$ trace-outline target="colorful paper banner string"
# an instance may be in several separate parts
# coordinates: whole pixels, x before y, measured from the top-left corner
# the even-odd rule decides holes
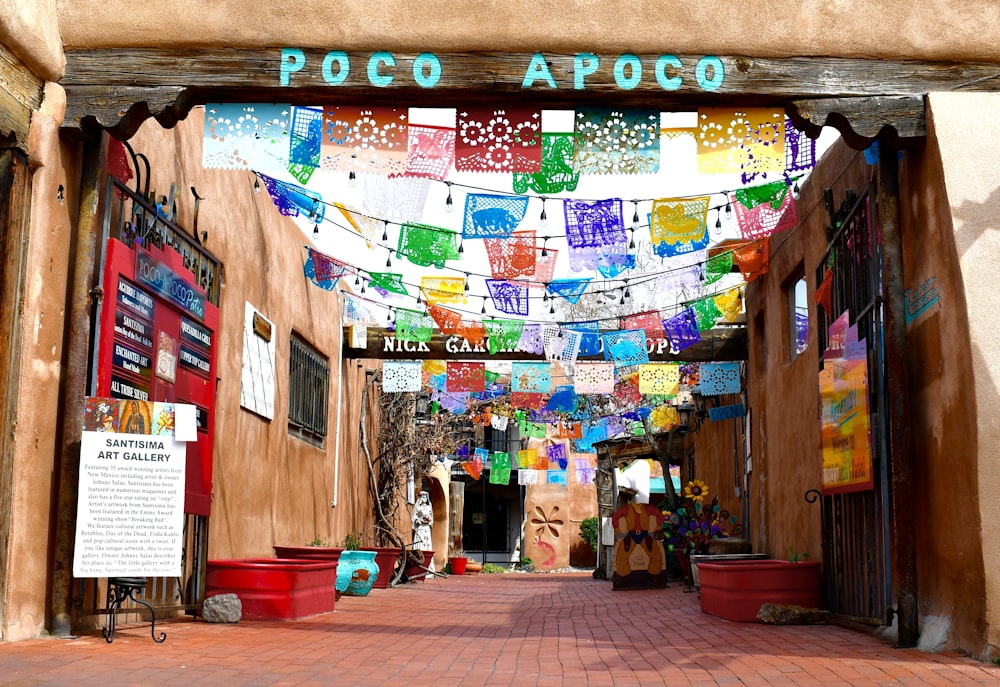
[[[745,108],[735,111],[730,108],[698,108],[697,156],[698,172],[704,174],[780,173],[784,171],[784,114],[782,110],[765,108]]]
[[[395,273],[369,272],[370,285],[384,296],[389,293],[393,293],[401,295],[408,295],[408,291],[402,281],[402,274]]]
[[[706,284],[712,284],[718,281],[724,276],[731,273],[733,262],[733,255],[731,251],[725,251],[707,259],[704,270]]]
[[[421,291],[427,303],[463,304],[467,303],[465,292],[466,281],[464,277],[452,277],[422,276],[421,281]]]
[[[507,314],[525,316],[529,315],[529,308],[528,289],[526,285],[509,281],[486,279],[486,283],[494,308],[499,311]]]
[[[566,470],[555,470],[551,469],[546,472],[546,484],[562,487],[566,487],[568,478]]]
[[[482,392],[485,388],[485,362],[463,362],[449,361],[447,365],[447,373],[445,390],[449,392]]]
[[[551,364],[547,362],[513,362],[511,369],[511,389],[515,392],[527,392],[548,394],[551,390]]]
[[[708,195],[692,198],[680,198],[658,199],[653,201],[649,230],[654,250],[659,257],[669,257],[703,249],[708,245],[709,237],[707,229],[707,215],[711,199]]]
[[[738,265],[746,282],[751,282],[764,274],[768,273],[770,252],[769,243],[769,236],[737,247],[732,250],[734,262]]]
[[[292,110],[292,125],[290,133],[289,150],[289,163],[311,169],[320,167],[323,114],[322,108],[294,106]]]
[[[794,172],[811,170],[815,166],[816,160],[816,140],[810,138],[795,128],[791,120],[786,117],[785,122],[785,138],[784,142],[785,154],[785,167],[784,172],[786,176]],[[741,180],[744,185],[751,185],[758,176],[763,179],[769,177],[767,173],[745,170],[741,175]]]
[[[499,320],[495,319],[487,319],[482,321],[488,335],[489,353],[493,355],[500,351],[511,351],[516,348],[524,328],[524,321],[516,319]]]
[[[561,385],[556,387],[555,391],[551,394],[545,407],[546,411],[571,414],[577,409],[578,403],[578,398],[573,385]]]
[[[737,191],[732,197],[736,216],[742,237],[748,240],[760,238],[796,226],[798,222],[796,207],[791,191],[783,180],[762,186]]]
[[[447,261],[460,259],[461,255],[458,251],[457,234],[449,230],[418,224],[408,224],[402,224],[397,249],[397,257],[406,257],[411,263],[421,266],[433,266],[443,270]]]
[[[469,393],[455,392],[448,392],[434,391],[432,394],[432,399],[438,402],[441,408],[456,415],[460,415],[465,413],[468,405],[469,397]]]
[[[534,392],[520,392],[512,391],[510,394],[510,405],[515,408],[529,409],[534,410],[539,410],[544,402],[543,394]]]
[[[344,311],[343,318],[346,325],[356,324],[373,325],[378,324],[365,301],[355,296],[345,293],[344,296]]]
[[[451,128],[410,124],[405,176],[422,177],[443,181],[451,171],[455,155],[455,130]]]
[[[541,171],[536,173],[514,173],[512,187],[514,193],[522,194],[530,190],[540,195],[553,195],[558,193],[575,191],[581,175],[573,169],[574,150],[573,145],[573,133],[542,133],[542,154]]]
[[[508,485],[510,479],[511,465],[509,453],[505,452],[494,452],[490,454],[490,469],[489,482],[493,484]]]
[[[557,465],[559,470],[566,470],[568,463],[568,457],[565,443],[557,443],[546,446],[546,451],[550,468]]]
[[[571,270],[578,271],[584,268],[595,269],[600,248],[606,255],[613,246],[619,253],[625,253],[627,241],[622,214],[621,199],[612,199],[593,201],[566,199],[563,203]]]
[[[636,110],[612,110],[582,109],[576,111],[574,132],[575,136],[574,169],[581,174],[655,174],[659,168],[660,136],[660,111]]]
[[[511,236],[519,224],[523,221],[528,205],[528,198],[524,196],[496,195],[492,194],[468,193],[465,200],[463,231],[463,238],[506,238]]]
[[[624,330],[604,333],[601,337],[603,341],[606,360],[614,362],[616,368],[625,367],[647,363],[649,359],[645,331],[637,329],[635,330]]]
[[[509,421],[509,418],[505,416],[494,414],[491,419],[491,427],[496,430],[500,432],[506,432]]]
[[[535,244],[536,240],[535,230],[517,232],[506,238],[492,239],[486,239],[484,243],[493,279],[508,280],[533,275],[535,271],[536,257],[539,251]]]
[[[573,439],[578,439],[582,437],[582,425],[578,422],[565,422],[561,421],[557,423],[557,430],[556,435],[558,438]]]
[[[696,322],[699,332],[704,332],[712,329],[722,314],[715,302],[715,297],[707,296],[693,302],[690,306],[695,314]]]
[[[614,246],[606,249],[597,249],[596,254],[595,268],[605,279],[611,279],[628,270],[636,268],[636,255],[628,253],[626,249],[616,250]]]
[[[469,108],[457,111],[455,168],[459,171],[484,172],[516,172],[535,173],[541,170],[542,151],[541,128],[541,110],[525,108]]]
[[[574,388],[577,394],[611,394],[614,390],[614,364],[608,363],[579,363],[574,368]]]
[[[446,384],[446,367],[443,372],[430,375],[426,380],[426,384],[429,388],[444,391]]]
[[[405,174],[409,135],[408,128],[408,110],[379,107],[370,108],[347,106],[328,106],[324,108],[320,166],[324,169],[395,176]]]
[[[669,405],[662,405],[653,409],[649,418],[650,426],[654,432],[661,432],[666,431],[678,424],[677,407]]]
[[[546,439],[547,434],[547,425],[543,423],[531,423],[527,423],[521,435],[530,438]],[[539,469],[547,469],[547,466],[541,464],[542,460],[540,459]]]
[[[434,328],[434,321],[430,316],[422,312],[398,308],[395,317],[396,339],[402,341],[422,342],[426,343],[431,341]]]
[[[341,276],[347,271],[347,266],[332,258],[314,249],[309,246],[307,260],[304,266],[304,273],[315,285],[332,292]]]
[[[581,453],[591,453],[595,452],[593,444],[598,441],[602,441],[608,438],[607,421],[602,419],[594,423],[583,423],[583,434],[582,438],[576,441],[576,452]]]
[[[322,201],[322,197],[317,193],[295,185],[279,181],[264,174],[258,174],[280,214],[284,216],[295,217],[302,215],[312,222],[317,224],[323,221],[325,213],[325,206]]]
[[[678,364],[644,364],[639,367],[639,392],[644,395],[657,395],[671,397],[676,395],[679,388],[680,374]]]
[[[543,349],[547,361],[561,361],[566,365],[574,365],[578,356],[582,334],[576,331],[564,330],[556,326],[546,326],[542,328]]]
[[[702,267],[706,260],[706,250],[700,250],[675,256],[671,259],[669,271],[661,275],[657,279],[658,291],[682,291],[686,289],[697,289],[701,287],[703,282]]]
[[[454,335],[463,336],[471,345],[480,346],[485,342],[485,328],[479,320],[466,319],[462,314],[434,304],[427,304],[428,312],[438,326],[443,335]]]
[[[462,462],[462,469],[475,480],[479,480],[481,476],[484,467],[483,458],[478,453],[478,448],[476,454],[471,459]]]
[[[735,322],[739,317],[743,309],[743,285],[733,288],[713,297],[713,301],[722,316],[729,322]]]
[[[609,438],[618,436],[627,433],[632,423],[619,415],[615,415],[606,418],[607,426],[607,433]]]
[[[592,356],[600,354],[601,350],[601,342],[598,322],[582,322],[569,325],[565,328],[582,333],[581,337],[579,355],[584,356]]]
[[[528,448],[517,451],[517,459],[518,469],[537,469],[539,462],[536,448]]]
[[[697,324],[697,320],[693,309],[689,307],[683,310],[671,318],[663,320],[664,329],[671,344],[672,351],[679,352],[701,340],[701,336]]]
[[[518,469],[518,484],[521,486],[530,486],[538,484],[538,471],[534,469]]]
[[[585,458],[575,458],[574,462],[577,482],[583,485],[588,485],[594,482],[596,475],[596,467],[590,465],[589,460]]]
[[[422,387],[421,362],[404,362],[384,361],[382,369],[382,392],[393,393],[419,392]]]
[[[214,103],[206,105],[203,144],[203,167],[207,169],[249,169],[276,172],[286,170],[289,154],[289,131],[291,127],[292,109],[289,104],[222,104]]]
[[[648,311],[643,313],[639,313],[621,318],[621,329],[640,329],[644,330],[647,342],[651,342],[656,343],[665,339],[665,335],[662,320],[662,316],[659,311]]]
[[[576,304],[585,292],[591,280],[591,277],[576,279],[557,279],[547,282],[546,287],[550,294],[561,297],[572,304]]]
[[[430,180],[425,178],[405,177],[389,177],[382,175],[365,175],[363,187],[363,206],[371,216],[397,223],[418,222],[422,216],[430,185]]]
[[[725,363],[702,363],[700,370],[699,392],[704,396],[715,396],[725,394],[735,394],[741,392],[741,383],[740,364],[736,362],[729,362]]]
[[[833,271],[830,269],[826,269],[822,280],[814,295],[814,302],[822,306],[828,319],[832,319],[832,297]]]

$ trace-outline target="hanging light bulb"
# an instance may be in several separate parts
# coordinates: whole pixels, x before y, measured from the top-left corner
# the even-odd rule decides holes
[[[466,277],[464,285],[464,292],[467,293],[469,292],[469,285],[468,280],[471,275],[470,273],[466,273]]]
[[[550,305],[550,308],[549,313],[551,314],[555,314],[554,302],[554,298],[553,301]]]
[[[800,187],[798,182],[798,178],[796,178],[792,189],[793,197],[797,199],[800,193]]]
[[[549,298],[549,296],[547,290],[543,292],[543,303],[546,302],[548,302]]]
[[[632,221],[632,228],[633,232],[638,230],[639,228],[638,200],[633,200],[634,208],[634,213]]]
[[[542,208],[539,219],[539,227],[545,228],[547,225],[546,200],[546,196],[541,196]]]
[[[717,212],[717,220],[715,225],[716,229],[722,229],[721,216],[719,209],[720,208],[716,208]]]
[[[732,213],[732,209],[730,200],[727,191],[726,194],[727,202],[725,208],[725,215],[727,218],[727,220],[731,218]]]
[[[319,235],[319,225],[317,222],[314,226],[313,233],[314,238],[317,238]]]
[[[633,250],[637,247],[634,240],[634,236],[636,229],[637,228],[633,228],[629,231],[631,231],[630,237],[630,241],[628,246],[629,250]]]
[[[628,283],[628,279],[624,279],[624,284],[623,303],[625,299],[631,299],[631,295],[629,289]]]
[[[353,170],[349,172],[348,180],[348,184],[351,188],[356,187],[357,182],[355,170],[354,172]]]
[[[391,324],[392,322],[392,310],[390,307],[387,314],[387,322]]]
[[[464,254],[464,240],[460,236],[459,240],[459,244],[457,252],[460,254]]]
[[[360,284],[360,278],[358,274],[356,272],[356,278],[354,284],[354,286],[359,286]]]
[[[388,220],[384,220],[384,227],[383,232],[382,239],[383,243],[388,241],[387,231],[388,225],[389,224]]]
[[[391,268],[391,249],[390,249],[387,254],[386,268],[389,269]]]
[[[419,290],[416,299],[416,305],[421,305],[422,303],[421,292],[420,294]]]
[[[446,212],[452,212],[453,210],[452,184],[452,182],[445,182],[448,190],[448,194],[445,203],[445,208]]]
[[[485,315],[487,311],[486,310],[486,297],[483,297],[483,302],[481,310],[481,314]]]
[[[259,193],[260,191],[260,182],[259,178],[256,178],[255,180],[253,189],[255,193]]]
[[[548,255],[546,245],[548,236],[543,236],[543,246],[541,252],[541,257],[547,257]],[[544,213],[544,208],[543,211]]]
[[[366,291],[366,284],[362,284],[360,292],[361,295],[364,295]]]

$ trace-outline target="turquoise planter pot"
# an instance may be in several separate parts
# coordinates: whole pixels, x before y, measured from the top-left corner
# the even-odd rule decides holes
[[[379,568],[375,561],[376,551],[346,550],[341,554],[337,569],[337,575],[335,587],[337,591],[345,595],[356,596],[366,596],[373,588],[379,572]]]

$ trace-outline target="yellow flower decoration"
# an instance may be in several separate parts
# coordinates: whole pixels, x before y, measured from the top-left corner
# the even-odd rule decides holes
[[[704,500],[708,496],[709,490],[707,484],[700,480],[693,480],[688,482],[684,490],[685,497],[693,500],[700,501]]]

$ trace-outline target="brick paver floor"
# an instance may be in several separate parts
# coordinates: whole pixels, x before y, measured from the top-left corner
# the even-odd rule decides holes
[[[417,685],[609,686],[614,685],[705,687],[720,685],[781,685],[839,687],[870,685],[1000,685],[1000,667],[959,656],[896,649],[867,633],[832,625],[784,626],[732,623],[701,612],[696,594],[685,594],[677,583],[664,590],[612,591],[610,582],[593,580],[589,574],[483,574],[436,580],[372,592],[368,597],[342,597],[332,613],[291,622],[246,622],[221,626],[182,618],[161,623],[168,635],[165,644],[153,644],[147,623],[120,626],[117,639],[109,646],[97,631],[74,639],[42,639],[0,645],[0,685],[90,686],[162,685],[227,687],[269,685]]]

